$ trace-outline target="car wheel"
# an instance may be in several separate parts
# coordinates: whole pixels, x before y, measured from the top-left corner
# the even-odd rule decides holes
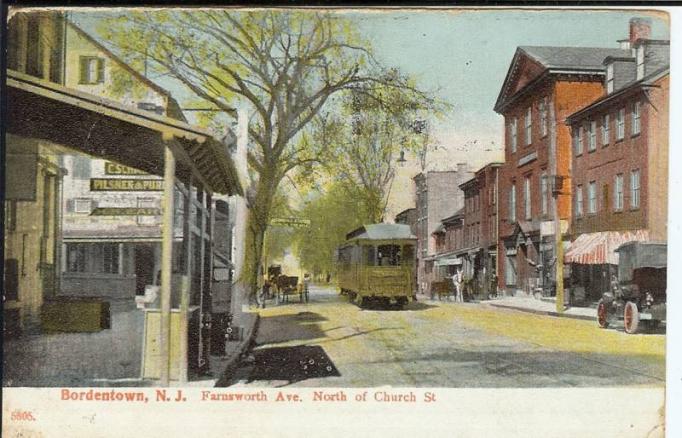
[[[608,319],[608,312],[607,305],[602,301],[601,300],[598,304],[597,309],[597,318],[598,324],[600,328],[607,328],[609,324]]]
[[[634,302],[628,301],[625,306],[624,311],[624,328],[627,334],[632,334],[636,333],[639,325],[639,312],[637,306]]]

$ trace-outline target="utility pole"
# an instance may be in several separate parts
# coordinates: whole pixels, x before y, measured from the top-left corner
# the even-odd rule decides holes
[[[556,118],[554,102],[553,100],[549,102],[550,120],[550,154],[549,158],[552,175],[550,180],[552,193],[553,205],[554,243],[555,265],[556,303],[556,309],[557,313],[564,313],[564,307],[563,263],[563,244],[559,206],[559,198],[561,194],[563,183],[563,177],[559,175]]]

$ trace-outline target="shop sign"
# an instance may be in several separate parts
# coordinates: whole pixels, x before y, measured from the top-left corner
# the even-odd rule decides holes
[[[93,210],[90,215],[93,216],[157,216],[161,215],[161,209],[157,208],[129,207],[98,207]]]
[[[147,173],[140,170],[123,165],[116,163],[108,162],[108,160],[105,164],[105,175],[148,175]]]
[[[93,191],[163,191],[163,180],[157,179],[121,179],[92,178],[90,181],[90,190]]]
[[[278,225],[294,227],[306,227],[310,225],[310,220],[305,219],[291,218],[273,218],[270,222],[271,225]]]

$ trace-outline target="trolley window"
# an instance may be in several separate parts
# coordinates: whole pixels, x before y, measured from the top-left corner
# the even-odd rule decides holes
[[[363,246],[362,249],[363,259],[362,261],[364,265],[369,266],[374,266],[377,264],[376,261],[376,251],[374,246]]]
[[[377,260],[379,266],[396,266],[400,265],[402,254],[401,247],[398,245],[379,245],[377,249]]]

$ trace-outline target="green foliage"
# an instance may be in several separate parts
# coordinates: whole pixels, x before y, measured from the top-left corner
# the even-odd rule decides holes
[[[339,143],[321,140],[310,124],[327,106],[344,105],[336,98],[351,90],[384,109],[402,106],[401,102],[423,102],[413,109],[427,108],[431,99],[416,87],[414,81],[380,65],[373,56],[370,42],[361,37],[351,21],[330,11],[302,10],[250,10],[208,9],[194,10],[164,9],[126,11],[110,18],[100,26],[100,34],[127,60],[134,62],[147,61],[149,75],[167,75],[182,84],[204,103],[234,117],[239,105],[250,108],[249,134],[252,145],[248,152],[248,163],[255,177],[252,195],[248,201],[250,210],[247,241],[248,262],[245,266],[254,288],[261,260],[265,234],[280,181],[292,173],[311,182],[314,174],[313,164],[342,159],[337,152],[329,150]],[[364,204],[379,205],[384,194],[373,186],[366,190],[372,200]],[[210,127],[212,115],[207,113],[200,123]],[[358,204],[358,194],[350,197]]]
[[[330,185],[326,191],[314,193],[315,197],[305,204],[300,213],[301,217],[309,219],[311,223],[309,228],[300,229],[296,232],[297,252],[301,266],[306,270],[316,274],[335,273],[334,257],[336,248],[344,241],[347,233],[371,221],[371,220],[362,203],[358,202],[356,198],[350,196],[348,192],[339,182]]]

